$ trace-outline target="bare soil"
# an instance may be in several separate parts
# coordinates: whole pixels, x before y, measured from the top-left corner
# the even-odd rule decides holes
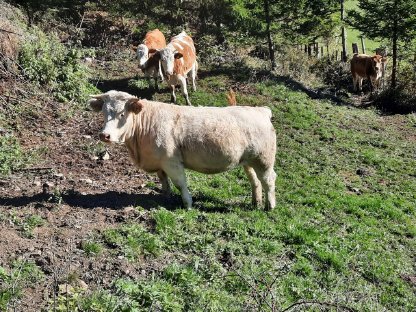
[[[156,188],[150,189],[144,186],[151,181],[157,182],[157,178],[145,174],[134,167],[124,146],[104,146],[98,143],[98,134],[102,124],[102,116],[89,111],[79,109],[72,115],[64,117],[69,104],[55,102],[46,97],[37,97],[32,95],[25,99],[24,105],[34,105],[31,109],[18,116],[11,115],[7,118],[17,118],[12,124],[24,150],[28,152],[36,151],[41,154],[26,167],[0,179],[0,266],[9,269],[14,260],[21,259],[35,262],[46,276],[41,284],[24,290],[22,300],[14,305],[15,311],[39,311],[46,307],[58,292],[59,286],[67,283],[70,277],[91,290],[107,287],[116,279],[122,277],[136,277],[151,269],[152,263],[147,263],[144,259],[133,264],[122,257],[87,256],[81,247],[83,242],[99,235],[103,230],[128,222],[147,222],[147,210],[158,205],[170,206],[179,204],[178,197],[168,198],[161,195]],[[8,94],[9,105],[21,104],[20,93],[29,94],[26,83],[12,80],[2,83],[3,94]],[[36,214],[46,222],[33,230],[33,237],[27,237],[21,227],[12,220],[25,218]],[[113,86],[101,82],[101,88],[105,90]],[[144,209],[144,213],[132,208],[140,205]],[[107,150],[110,159],[101,159]]]

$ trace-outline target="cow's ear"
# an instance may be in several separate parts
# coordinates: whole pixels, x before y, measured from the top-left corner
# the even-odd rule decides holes
[[[179,52],[177,52],[174,54],[174,58],[177,59],[179,59],[183,57],[183,54]]]
[[[382,57],[381,62],[386,63],[387,63],[388,59],[387,57]]]
[[[143,103],[140,99],[134,98],[129,100],[126,103],[126,109],[129,113],[130,112],[137,114],[143,109]]]
[[[100,112],[102,109],[104,102],[104,94],[100,94],[102,95],[91,95],[92,98],[89,100],[89,104],[92,109],[96,112]]]

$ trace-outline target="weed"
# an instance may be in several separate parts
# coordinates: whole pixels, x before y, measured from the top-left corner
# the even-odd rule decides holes
[[[102,252],[103,248],[103,247],[100,243],[92,241],[86,241],[81,243],[81,249],[89,256],[94,256],[98,255]]]
[[[5,311],[9,309],[9,308],[15,310],[18,305],[19,300],[22,296],[23,289],[26,287],[32,286],[43,279],[43,273],[34,263],[24,259],[20,259],[13,262],[10,270],[9,271],[0,266],[0,310]]]

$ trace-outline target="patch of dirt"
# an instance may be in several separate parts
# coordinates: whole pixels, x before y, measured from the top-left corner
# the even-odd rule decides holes
[[[103,255],[93,257],[87,256],[81,248],[83,242],[97,236],[104,230],[127,222],[148,223],[148,212],[139,212],[131,207],[142,206],[145,210],[158,205],[169,207],[178,204],[178,199],[165,197],[156,190],[147,188],[147,182],[158,183],[157,177],[146,175],[134,167],[124,146],[105,146],[98,141],[98,134],[102,124],[102,116],[89,111],[80,110],[65,118],[68,103],[58,103],[44,96],[35,96],[24,90],[25,99],[16,90],[29,88],[25,82],[3,81],[2,88],[7,91],[9,103],[0,102],[1,110],[9,112],[7,105],[30,105],[23,112],[6,114],[8,121],[25,151],[39,153],[38,160],[24,168],[0,179],[0,265],[8,270],[15,259],[22,259],[35,262],[45,274],[45,279],[33,288],[24,289],[22,300],[16,304],[16,311],[38,311],[46,307],[68,276],[73,276],[86,283],[89,290],[109,287],[114,280],[121,277],[130,277],[135,278],[151,269],[152,264],[145,259],[132,263],[123,257]],[[34,215],[40,216],[44,221],[43,225],[34,229],[32,233],[33,237],[28,238],[18,221]],[[107,161],[101,158],[106,151],[110,157]]]

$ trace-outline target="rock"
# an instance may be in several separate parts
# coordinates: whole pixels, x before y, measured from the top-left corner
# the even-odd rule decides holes
[[[80,289],[85,290],[89,289],[88,288],[88,286],[83,280],[79,279],[77,281],[77,285]]]
[[[36,179],[33,183],[34,186],[40,187],[41,185],[41,181],[37,180]]]
[[[82,137],[86,139],[90,139],[93,138],[89,135],[83,135]]]
[[[85,182],[87,184],[92,184],[93,182],[91,179],[87,178],[85,179],[80,179],[81,182]]]
[[[58,292],[61,294],[73,294],[74,292],[74,287],[69,284],[60,284],[58,287]]]
[[[110,158],[110,156],[108,152],[106,151],[102,156],[102,160],[109,160]]]
[[[53,176],[62,180],[66,179],[65,178],[63,174],[61,173],[55,173]]]

